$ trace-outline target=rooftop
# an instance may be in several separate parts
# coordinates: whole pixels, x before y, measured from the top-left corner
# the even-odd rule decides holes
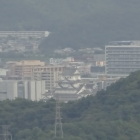
[[[67,68],[63,71],[62,75],[65,76],[71,76],[75,75],[76,69],[77,68]]]
[[[110,43],[106,46],[132,46],[130,47],[135,46],[140,46],[140,40],[136,41],[116,41],[108,42]]]

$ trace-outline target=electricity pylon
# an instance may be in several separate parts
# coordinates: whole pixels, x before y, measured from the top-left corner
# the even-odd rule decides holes
[[[61,116],[60,106],[60,102],[59,99],[56,99],[56,108],[55,121],[55,137],[63,138],[63,128],[61,120],[62,119]]]
[[[2,133],[0,134],[2,139],[3,140],[12,140],[12,135],[9,131],[8,128],[9,130],[9,125],[1,125],[2,129]],[[1,139],[0,138],[0,140],[1,140]]]

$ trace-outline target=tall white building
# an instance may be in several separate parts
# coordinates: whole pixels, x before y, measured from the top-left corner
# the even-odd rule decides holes
[[[3,80],[1,81],[0,82],[0,100],[4,100],[8,99],[13,100],[17,98],[22,98],[34,101],[38,101],[42,99],[42,97],[45,92],[45,82],[43,81],[23,81],[7,80]]]
[[[130,74],[130,73],[135,71],[140,70],[140,41],[117,41],[115,42],[111,42],[109,45],[105,46],[105,53],[106,65],[106,69],[105,67],[106,74],[113,75],[119,75],[126,76]]]

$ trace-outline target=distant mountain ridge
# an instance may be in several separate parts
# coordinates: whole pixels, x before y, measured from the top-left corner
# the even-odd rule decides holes
[[[140,4],[139,0],[107,0],[75,0],[42,0],[22,0],[24,1],[14,0],[10,1],[0,0],[0,30],[48,30],[53,33],[42,43],[41,48],[47,51],[47,48],[61,48],[70,47],[74,48],[93,47],[102,47],[110,41],[115,40],[140,40],[140,7],[139,9]]]

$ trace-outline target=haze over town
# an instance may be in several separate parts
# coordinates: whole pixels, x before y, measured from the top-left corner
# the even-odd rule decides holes
[[[0,117],[0,139],[9,140],[46,140],[44,139],[57,140],[63,139],[70,140],[131,140],[139,140],[140,136],[139,120],[140,78],[140,16],[140,2],[137,0],[103,0],[70,0],[21,0],[23,1],[15,0],[9,1],[1,0],[0,3],[0,105],[1,112]]]

